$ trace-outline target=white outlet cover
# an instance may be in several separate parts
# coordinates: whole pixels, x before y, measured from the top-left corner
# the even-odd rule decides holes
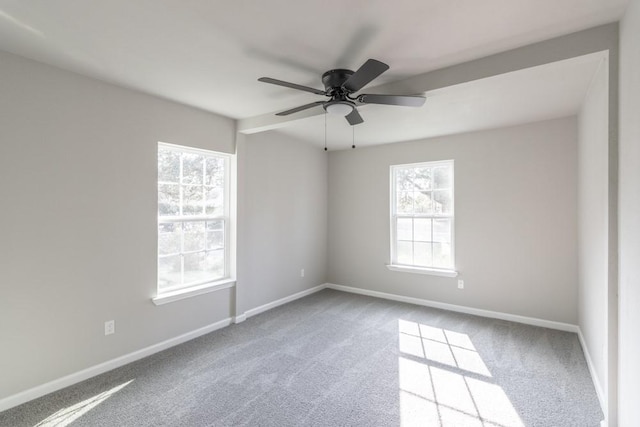
[[[109,321],[105,322],[105,335],[110,335],[115,333],[115,321],[113,320],[111,321]]]

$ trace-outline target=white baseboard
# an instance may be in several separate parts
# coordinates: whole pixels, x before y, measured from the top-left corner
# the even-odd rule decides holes
[[[77,383],[148,356],[206,334],[230,325],[232,320],[230,317],[217,322],[184,334],[102,363],[82,370],[35,387],[5,398],[0,400],[0,412],[45,395]]]
[[[601,385],[596,372],[595,367],[592,361],[586,341],[582,332],[580,328],[578,328],[578,334],[579,340],[583,350],[589,371],[600,403],[601,408],[606,418],[601,422],[601,427],[606,427],[608,424],[607,419],[608,411],[608,407],[607,400],[605,396],[604,390]]]
[[[280,299],[260,306],[246,311],[244,314],[248,318],[256,315],[271,309],[306,296],[317,292],[322,290],[326,288],[326,284],[322,284],[306,290],[296,293]]]
[[[603,408],[602,390],[594,373],[590,358],[580,330],[578,326],[564,323],[462,306],[364,289],[325,283],[249,310],[232,318],[228,318],[212,324],[145,348],[52,381],[0,400],[0,412],[55,391],[132,362],[227,326],[233,323],[240,323],[248,318],[287,303],[320,291],[326,288],[385,299],[487,317],[578,333],[596,389]]]
[[[577,333],[579,330],[578,326],[566,323],[559,322],[505,313],[451,304],[411,297],[404,296],[365,289],[327,283],[325,287],[331,289],[375,297],[418,305],[475,315],[483,317],[499,319],[536,326]]]
[[[122,356],[40,385],[0,400],[0,412],[77,383],[132,362],[206,334],[230,325],[234,323],[240,323],[250,317],[324,289],[327,285],[323,284],[249,310],[245,313],[229,318],[220,321],[137,351]]]
[[[601,427],[608,427],[607,416],[607,403],[604,392],[597,375],[585,340],[582,332],[579,326],[566,323],[551,321],[523,316],[468,307],[415,298],[369,290],[328,283],[324,287],[331,289],[358,294],[430,307],[442,309],[485,317],[505,320],[569,332],[573,332],[577,334],[581,345],[600,405],[606,418],[601,422]]]
[[[247,317],[245,313],[238,315],[233,317],[232,320],[234,324],[237,324],[245,321]]]

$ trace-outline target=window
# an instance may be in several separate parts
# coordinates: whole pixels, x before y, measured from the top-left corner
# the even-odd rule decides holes
[[[454,271],[454,175],[453,160],[391,166],[391,264],[390,269],[402,269],[393,267],[410,267],[408,269]]]
[[[189,288],[229,278],[229,178],[230,156],[226,154],[160,143],[158,147],[158,295]]]

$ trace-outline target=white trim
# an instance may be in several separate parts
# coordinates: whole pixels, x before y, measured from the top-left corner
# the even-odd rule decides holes
[[[235,154],[208,149],[205,149],[187,146],[158,141],[158,145],[165,149],[170,150],[176,152],[185,152],[212,157],[216,156],[230,158]]]
[[[235,323],[240,323],[248,318],[287,303],[320,291],[326,288],[341,291],[436,308],[452,311],[505,320],[553,329],[577,333],[603,410],[605,408],[602,391],[591,362],[583,336],[578,326],[570,324],[516,315],[485,310],[381,292],[329,283],[325,283],[258,307],[254,308],[232,318],[227,318],[212,324],[164,341],[63,377],[35,387],[0,400],[0,412],[90,378],[180,344]],[[602,427],[607,427],[603,420]]]
[[[102,363],[71,374],[32,388],[7,397],[0,400],[0,413],[11,408],[85,380],[156,353],[235,323],[241,323],[247,318],[292,301],[325,289],[327,284],[323,284],[258,307],[236,316],[224,319],[215,323],[133,352]],[[234,282],[211,289],[205,290],[205,292],[228,288],[235,286]]]
[[[246,313],[242,313],[242,314],[235,316],[232,319],[233,323],[236,324],[244,322],[247,318]]]
[[[451,311],[504,320],[525,324],[564,331],[577,333],[579,329],[577,325],[517,315],[451,304],[416,298],[352,287],[328,283],[327,282],[326,287],[331,289],[358,294],[424,306],[442,309]]]
[[[447,277],[457,277],[459,273],[454,270],[441,269],[427,268],[423,268],[410,266],[398,265],[390,264],[385,266],[390,270],[400,272],[405,272],[421,274],[438,276]]]
[[[180,300],[202,294],[234,287],[236,283],[235,279],[226,279],[219,281],[208,283],[202,285],[181,289],[156,296],[157,297],[152,298],[152,302],[157,306],[162,305]]]
[[[601,427],[605,427],[608,425],[607,418],[608,411],[607,410],[607,400],[605,397],[604,389],[602,388],[595,369],[595,365],[593,364],[592,359],[590,355],[586,341],[583,335],[582,331],[578,326],[578,332],[577,332],[580,343],[583,350],[589,371],[592,378],[598,399],[605,418],[601,423]]]
[[[251,317],[266,311],[279,306],[298,299],[325,289],[327,286],[326,284],[322,284],[314,287],[291,295],[249,310],[245,312],[246,318]]]
[[[227,318],[209,325],[164,341],[116,358],[82,370],[21,392],[0,400],[0,412],[1,412],[24,403],[106,372],[151,355],[169,348],[230,325],[231,323],[231,318]]]

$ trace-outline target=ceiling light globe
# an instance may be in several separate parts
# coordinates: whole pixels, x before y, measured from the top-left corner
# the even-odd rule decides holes
[[[354,107],[350,104],[345,102],[337,102],[327,105],[325,109],[328,113],[337,115],[341,116],[345,116],[352,112]]]

